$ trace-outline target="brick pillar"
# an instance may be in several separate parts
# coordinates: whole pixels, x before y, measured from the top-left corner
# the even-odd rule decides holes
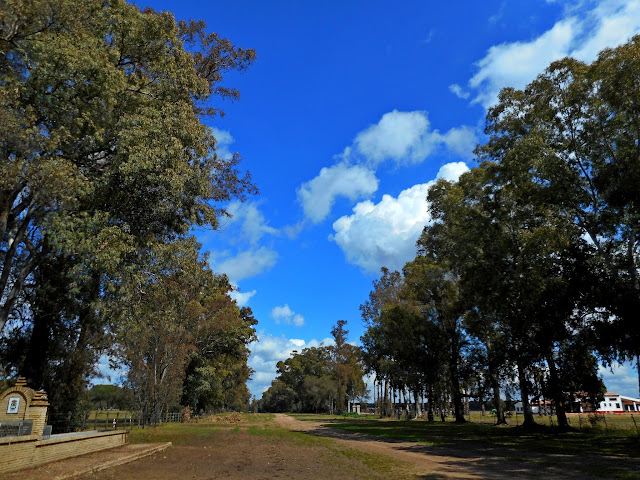
[[[33,420],[32,434],[38,435],[38,439],[42,439],[44,428],[46,424],[47,414],[49,403],[48,404],[47,394],[43,391],[36,391],[32,400],[26,413],[26,418]]]
[[[8,389],[0,395],[0,420],[23,420],[26,418],[26,414],[31,397],[32,390],[26,387],[26,380],[21,376],[14,387]],[[17,413],[8,413],[9,402],[11,398],[19,398],[19,408]]]
[[[27,386],[26,380],[21,376],[14,387],[7,390],[0,397],[0,420],[32,420],[32,434],[37,435],[40,440],[43,434],[49,404],[47,398],[45,391],[35,391]],[[19,401],[19,407],[17,413],[8,413],[10,398],[17,398]]]

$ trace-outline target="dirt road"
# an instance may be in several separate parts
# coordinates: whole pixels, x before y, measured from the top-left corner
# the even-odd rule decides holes
[[[271,417],[257,415],[234,425],[180,425],[168,440],[173,441],[173,447],[135,462],[80,477],[84,479],[110,480],[133,479],[158,480],[181,479],[228,479],[232,480],[285,478],[290,479],[356,480],[361,479],[484,479],[609,478],[616,473],[616,466],[624,466],[627,472],[640,471],[640,462],[634,459],[599,457],[590,458],[585,455],[547,455],[515,449],[501,448],[500,452],[479,443],[461,441],[452,447],[437,447],[411,442],[401,442],[328,428],[319,423],[298,420],[286,415]],[[165,430],[158,429],[158,435],[165,435]]]

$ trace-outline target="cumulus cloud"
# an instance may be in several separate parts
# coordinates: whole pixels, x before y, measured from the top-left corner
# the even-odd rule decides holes
[[[247,202],[233,201],[226,207],[231,216],[227,221],[224,228],[227,232],[237,226],[239,228],[238,237],[243,239],[253,246],[257,245],[260,240],[266,235],[279,235],[278,229],[269,226],[262,212],[260,211],[258,202]]]
[[[400,164],[421,163],[438,148],[444,147],[456,155],[467,158],[471,156],[477,139],[473,129],[466,127],[454,128],[444,133],[431,129],[427,112],[421,111],[402,112],[394,110],[383,115],[377,124],[371,126],[357,134],[352,146],[345,152],[351,157],[357,154],[369,165],[376,166],[384,161],[390,160]]]
[[[335,241],[342,250],[348,262],[359,266],[364,270],[372,273],[377,271],[383,266],[393,269],[400,269],[416,255],[415,244],[424,226],[430,222],[426,197],[429,189],[436,180],[423,184],[419,184],[403,191],[395,198],[389,195],[384,195],[379,203],[375,204],[370,201],[359,202],[353,209],[353,214],[341,217],[333,223],[334,234],[328,239]],[[437,178],[443,178],[450,181],[454,181],[469,168],[463,161],[444,165],[438,173]]]
[[[291,310],[288,304],[281,306],[277,306],[272,309],[271,313],[271,317],[278,323],[283,322],[287,324],[292,324],[296,326],[304,326],[304,318],[302,315],[298,314]]]
[[[603,0],[590,10],[577,12],[576,8],[567,9],[563,18],[557,22],[548,30],[536,38],[523,42],[504,43],[490,48],[484,58],[477,62],[478,71],[467,83],[474,92],[473,103],[481,103],[486,109],[494,104],[501,88],[506,87],[523,88],[553,61],[569,56],[588,62],[595,60],[598,52],[607,47],[616,47],[634,35],[640,33],[640,0]]]
[[[473,150],[474,150],[478,140],[474,130],[470,127],[466,126],[452,128],[440,136],[442,142],[450,152],[459,157],[469,159],[473,156]]]
[[[365,167],[357,165],[352,165],[342,162],[333,166],[322,168],[318,176],[300,186],[297,191],[298,199],[302,205],[305,216],[314,223],[318,223],[325,219],[329,214],[337,197],[342,196],[354,201],[369,196],[377,191],[379,182],[373,171]]]
[[[261,211],[258,202],[247,202],[233,201],[226,207],[231,216],[222,223],[220,231],[237,250],[235,256],[229,252],[215,253],[211,262],[214,271],[227,274],[231,282],[237,285],[240,280],[257,275],[273,267],[278,259],[278,253],[270,247],[258,245],[265,236],[280,234],[279,230],[270,226]],[[234,297],[238,303],[245,304],[256,293],[255,292],[234,292]]]
[[[461,175],[469,170],[468,166],[463,162],[454,162],[443,165],[440,169],[437,174],[436,179],[443,179],[452,182],[456,182]]]
[[[398,161],[419,162],[425,158],[435,146],[427,135],[429,128],[429,123],[426,113],[421,111],[403,112],[395,110],[383,115],[377,124],[372,125],[358,134],[354,141],[355,149],[374,165],[388,159]]]
[[[267,390],[276,376],[276,365],[278,361],[283,361],[290,357],[294,350],[300,351],[305,348],[312,347],[316,347],[322,344],[329,345],[333,343],[332,339],[326,338],[321,341],[314,339],[307,341],[300,339],[288,339],[283,336],[278,337],[270,334],[258,333],[258,342],[251,345],[251,353],[248,364],[254,371],[252,378],[248,383],[251,393],[259,398],[265,390]]]
[[[340,156],[342,160],[333,166],[322,168],[318,176],[300,186],[297,191],[298,199],[302,206],[306,218],[315,223],[319,223],[328,217],[337,198],[344,197],[354,202],[368,197],[377,191],[379,182],[375,174],[375,169],[384,161],[392,161],[399,165],[423,162],[431,154],[437,150],[445,150],[456,156],[467,159],[472,158],[477,139],[474,129],[467,126],[455,127],[443,133],[431,128],[427,113],[423,111],[402,112],[394,110],[383,115],[379,121],[357,134],[352,144],[346,148]]]
[[[235,256],[223,260],[215,263],[213,270],[227,275],[232,282],[236,283],[243,279],[255,276],[273,267],[276,263],[279,254],[274,250],[263,246],[258,248],[254,248],[241,252]]]
[[[249,301],[257,292],[255,289],[251,291],[247,292],[243,292],[235,288],[230,294],[231,298],[236,301],[239,307],[243,307],[248,305]]]
[[[599,369],[599,373],[604,381],[607,391],[627,396],[638,397],[638,374],[636,369],[629,363],[623,364],[613,364],[610,369],[602,366]]]

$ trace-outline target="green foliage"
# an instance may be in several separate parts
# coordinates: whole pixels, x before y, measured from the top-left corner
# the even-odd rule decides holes
[[[277,367],[278,376],[272,383],[271,387],[264,393],[259,405],[260,411],[275,412],[343,412],[348,401],[354,401],[366,394],[366,385],[363,379],[363,372],[358,348],[346,342],[348,331],[344,329],[346,321],[339,321],[332,330],[336,345],[305,348],[300,352],[294,351],[292,356],[286,360],[278,362]]]
[[[554,403],[560,427],[569,427],[566,411],[577,398],[595,405],[605,389],[598,375],[598,359],[633,358],[638,354],[640,329],[636,320],[640,295],[639,171],[640,115],[637,74],[640,63],[640,35],[618,48],[605,50],[591,66],[570,58],[554,62],[523,90],[504,89],[486,119],[487,142],[476,149],[480,165],[453,182],[440,180],[429,190],[428,199],[432,223],[426,226],[418,242],[418,257],[403,268],[403,275],[385,269],[361,311],[368,330],[362,338],[366,365],[385,386],[382,406],[391,399],[390,391],[413,391],[415,399],[427,394],[430,413],[435,405],[445,411],[451,402],[457,419],[462,421],[461,392],[472,390],[480,398],[491,389],[499,423],[505,423],[500,394],[509,390],[515,372],[524,407],[526,427],[536,424],[528,400],[543,396]]]
[[[159,299],[182,281],[160,267],[171,252],[184,257],[176,263],[202,265],[187,234],[193,226],[217,227],[219,215],[227,215],[219,203],[257,192],[249,177],[238,170],[240,156],[218,157],[212,129],[202,122],[202,116],[221,113],[212,103],[213,98],[238,98],[237,90],[219,85],[225,71],[247,68],[255,59],[255,51],[238,48],[216,34],[206,32],[204,22],[176,22],[171,13],[142,9],[123,0],[9,0],[0,4],[0,139],[0,316],[2,362],[10,375],[24,374],[32,387],[47,389],[55,416],[71,418],[82,402],[88,379],[95,374],[94,366],[100,354],[129,352],[130,363],[148,364],[144,354],[159,337],[177,339],[184,324],[177,321],[191,301],[172,291],[162,309],[167,315],[156,322],[158,337],[140,338],[119,346],[122,331],[129,327],[132,336],[150,334],[152,329],[142,318],[153,318],[151,298]],[[180,397],[172,386],[181,385],[185,348],[172,346],[162,384],[171,386],[160,403]],[[247,368],[236,371],[241,379],[249,377]]]
[[[220,409],[247,409],[250,396],[245,384],[251,373],[247,365],[249,343],[255,339],[254,320],[249,309],[240,309],[230,297],[231,287],[225,276],[215,276],[209,268],[206,257],[199,255],[197,245],[193,239],[174,242],[155,252],[153,267],[143,276],[136,277],[136,281],[123,287],[128,296],[119,309],[114,324],[118,346],[117,355],[128,368],[127,385],[132,390],[140,409],[160,415],[180,403],[190,406],[194,411]]]
[[[131,399],[127,397],[127,392],[121,387],[113,385],[95,385],[88,391],[88,401],[90,402],[93,409],[106,410],[126,410],[130,405]]]

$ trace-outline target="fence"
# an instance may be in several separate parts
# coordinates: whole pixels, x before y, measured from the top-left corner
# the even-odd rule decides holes
[[[591,413],[567,413],[567,419],[570,427],[580,430],[587,430],[607,432],[608,431],[628,431],[640,434],[640,412],[632,413],[611,413],[607,414],[590,412]],[[485,415],[473,410],[468,418],[471,422],[478,423],[495,424],[496,420],[496,416],[487,412]],[[558,424],[556,415],[539,414],[537,413],[533,415],[537,424],[549,426],[557,426]],[[524,418],[522,413],[513,412],[507,412],[506,418],[507,424],[515,426],[522,425]]]
[[[59,416],[49,415],[47,423],[53,426],[53,433],[65,433],[75,431],[86,431],[90,430],[97,431],[128,429],[170,423],[182,422],[182,417],[181,413],[169,413],[155,414],[153,413],[145,414],[141,411],[103,410],[94,410],[92,411],[74,414],[58,415]]]

